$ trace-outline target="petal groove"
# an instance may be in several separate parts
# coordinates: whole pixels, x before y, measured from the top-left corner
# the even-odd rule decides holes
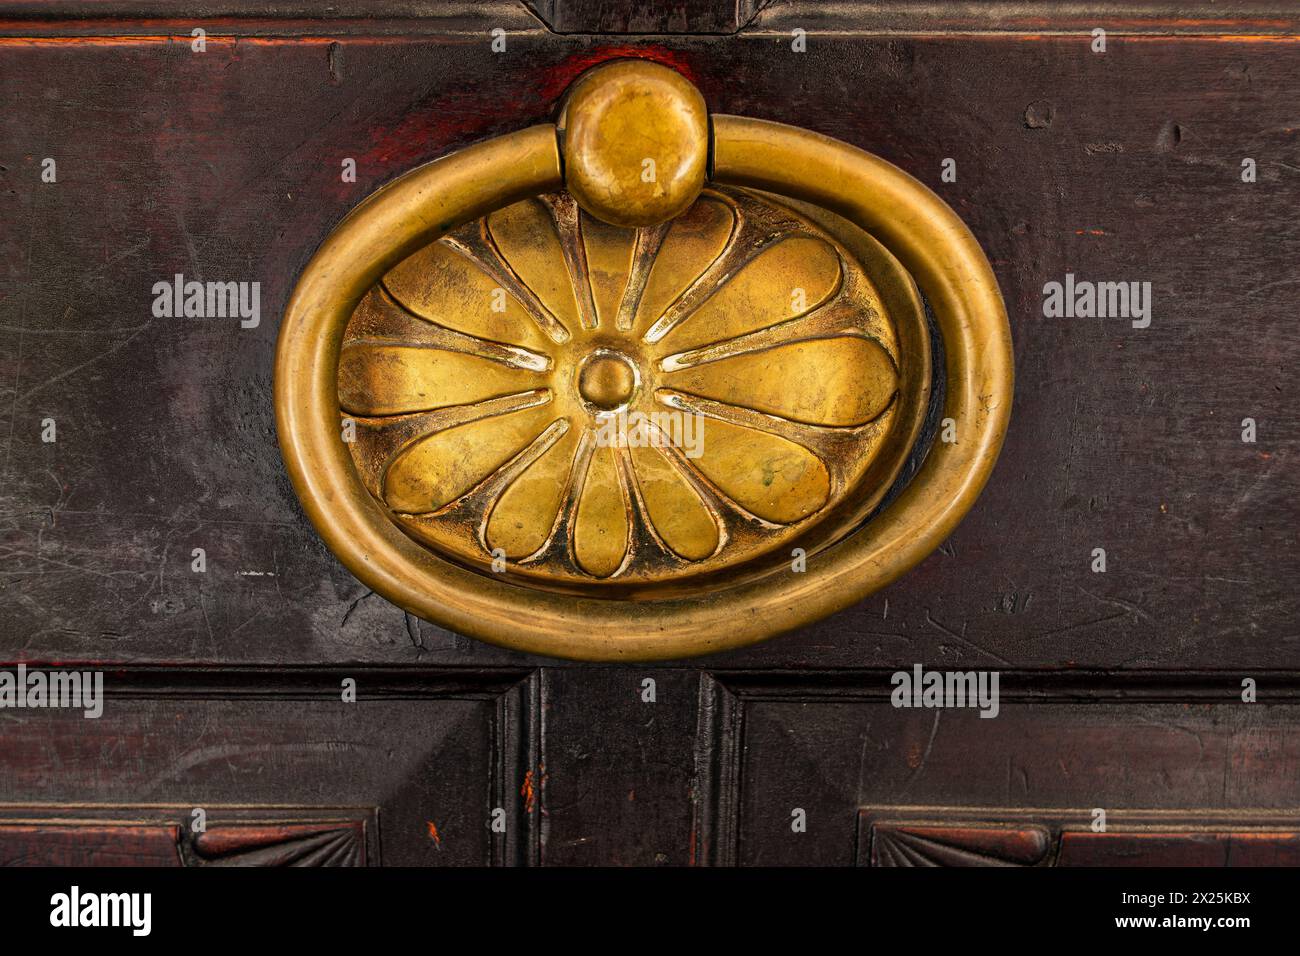
[[[430,434],[418,440],[398,454],[390,466],[384,480],[384,499],[393,510],[415,515],[435,511],[463,496],[525,448],[555,416],[551,408],[541,406],[503,416],[485,418]]]
[[[348,413],[365,416],[385,416],[474,403],[499,396],[521,392],[540,384],[535,373],[512,368],[469,354],[422,347],[359,341],[344,346],[339,361],[339,395],[341,408]]]
[[[650,336],[671,343],[672,350],[681,351],[766,328],[786,320],[807,314],[826,302],[839,288],[841,277],[839,256],[834,247],[818,237],[791,237],[769,246],[748,262],[697,309],[674,327],[658,336],[651,330]]]
[[[630,528],[615,449],[601,446],[592,455],[580,496],[574,529],[574,551],[577,562],[586,571],[596,577],[607,577],[617,571],[626,555]]]
[[[545,204],[540,199],[529,199],[514,204],[491,214],[487,221],[489,234],[501,255],[521,281],[562,326],[571,331],[581,326],[573,278],[570,274],[555,222]]]
[[[583,213],[581,230],[593,300],[600,328],[613,329],[631,272],[637,235],[635,230],[609,225]]]
[[[898,387],[897,373],[889,354],[876,342],[858,335],[796,342],[680,370],[671,374],[667,381],[676,389],[726,403],[746,407],[802,423],[823,426],[850,426],[864,424],[879,416],[891,401]]]
[[[823,463],[807,449],[779,436],[708,418],[704,425],[703,454],[692,462],[717,488],[750,513],[775,524],[788,524],[812,514],[825,504],[829,495],[829,475]]]
[[[664,543],[677,555],[687,560],[696,561],[709,556],[717,550],[719,534],[714,518],[699,495],[659,450],[652,447],[633,447],[631,455],[638,486],[649,520]]]
[[[550,344],[522,304],[506,292],[471,259],[442,242],[435,242],[413,254],[393,268],[383,279],[383,285],[397,302],[421,318],[476,337],[544,351]]]
[[[673,221],[655,257],[639,303],[637,329],[642,330],[650,328],[724,251],[735,227],[735,216],[730,207],[715,199],[703,196],[691,209]]]
[[[512,482],[495,504],[488,521],[485,537],[490,549],[500,549],[511,560],[522,559],[537,552],[548,540],[566,492],[580,430],[571,428],[568,432]]]

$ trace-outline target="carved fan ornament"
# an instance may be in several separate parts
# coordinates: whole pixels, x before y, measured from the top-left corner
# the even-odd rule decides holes
[[[858,261],[832,237],[796,211],[749,192],[709,190],[675,221],[637,229],[605,225],[561,192],[519,202],[461,228],[404,260],[364,297],[347,325],[339,366],[339,406],[356,428],[351,452],[365,484],[408,535],[464,562],[555,582],[649,582],[717,571],[782,547],[844,498],[877,500],[881,481],[862,483],[898,416],[900,342],[880,295]],[[914,361],[925,376],[927,354]]]
[[[842,143],[785,125],[709,113],[700,92],[678,72],[641,60],[597,66],[574,81],[554,122],[469,146],[402,175],[367,198],[329,235],[302,273],[281,323],[275,378],[278,433],[289,476],[309,519],[354,575],[396,605],[455,630],[529,652],[596,660],[657,660],[740,646],[806,624],[888,584],[936,548],[973,504],[995,461],[1009,415],[1012,365],[1006,314],[987,260],[960,219],[926,188],[890,164]],[[931,395],[931,320],[942,341],[944,392]],[[927,415],[946,422],[954,441],[918,444]]]

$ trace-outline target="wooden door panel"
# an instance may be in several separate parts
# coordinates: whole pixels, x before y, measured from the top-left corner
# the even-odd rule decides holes
[[[834,690],[813,677],[718,674],[712,686],[712,727],[701,735],[701,757],[713,767],[708,799],[701,808],[713,862],[761,865],[842,865],[871,859],[873,832],[917,824],[938,828],[991,827],[1003,844],[1020,830],[1020,850],[968,840],[970,852],[1024,864],[1138,862],[1145,846],[1157,861],[1260,863],[1293,859],[1295,782],[1300,756],[1296,723],[1300,717],[1291,688],[1274,688],[1278,703],[1246,705],[1225,694],[1216,700],[1186,684],[1181,691],[1196,703],[1164,699],[1169,691],[1137,686],[1065,690],[1043,687],[1032,674],[1004,674],[998,717],[983,719],[975,709],[902,709],[891,706],[889,674],[836,675]],[[1091,834],[1096,809],[1105,810],[1107,833]],[[806,833],[791,827],[796,810],[805,811]],[[1037,856],[1031,831],[1046,827]],[[927,838],[962,848],[961,839]]]
[[[947,807],[889,808],[882,811],[862,810],[859,819],[857,864],[878,867],[1078,866],[1199,867],[1300,865],[1300,834],[1296,832],[1297,815],[1292,811],[1269,813],[1250,812],[1124,811],[1110,814],[1106,832],[1093,831],[1094,814],[1089,810],[1029,812],[991,808],[975,810]],[[916,822],[928,819],[945,820],[939,824]]]
[[[543,788],[540,797],[546,811],[541,862],[550,865],[688,865],[695,857],[692,827],[696,763],[692,745],[695,736],[699,675],[690,670],[647,665],[615,668],[549,668],[543,669],[541,705],[545,727]]]
[[[6,819],[0,822],[0,866],[359,866],[378,865],[378,825],[376,809],[292,807],[259,810],[240,806],[211,806],[212,815],[218,822],[195,834],[192,807],[61,806],[47,808],[24,806],[0,809]]]
[[[68,710],[6,711],[4,745],[0,750],[0,849],[14,859],[119,861],[138,854],[153,860],[159,852],[192,866],[215,862],[275,865],[303,860],[400,865],[486,865],[526,862],[535,856],[537,803],[520,792],[536,747],[532,727],[534,679],[511,674],[447,675],[422,670],[389,675],[356,672],[357,701],[345,704],[340,693],[348,672],[285,673],[210,672],[189,681],[135,671],[106,677],[104,715],[94,720]],[[195,831],[193,809],[202,809],[207,831]]]
[[[942,549],[884,594],[787,639],[725,658],[746,666],[846,666],[921,659],[1008,666],[1295,667],[1298,555],[1294,520],[1296,419],[1287,370],[1295,361],[1284,277],[1295,259],[1295,241],[1271,212],[1296,205],[1298,187],[1277,158],[1287,154],[1295,59],[1288,45],[1136,37],[1099,62],[1075,37],[820,38],[818,63],[760,55],[767,37],[668,39],[654,48],[697,78],[715,110],[790,121],[871,149],[941,190],[985,245],[1009,304],[1017,356],[1016,405],[1004,452],[980,504]],[[0,430],[9,431],[7,623],[31,655],[146,660],[209,659],[306,663],[346,660],[503,663],[517,658],[457,638],[371,597],[326,551],[304,519],[283,472],[272,423],[270,367],[278,319],[297,272],[334,223],[377,184],[460,145],[548,118],[566,84],[603,46],[534,32],[514,39],[516,53],[490,69],[472,45],[437,37],[336,40],[337,83],[322,44],[273,39],[239,43],[214,37],[207,53],[191,55],[164,39],[32,44],[0,39],[10,63],[0,89],[21,124],[11,126],[10,208],[4,296],[20,334],[1,357]],[[1124,278],[1137,269],[1153,286],[1158,313],[1143,334],[1098,321],[1042,319],[1041,285],[1066,274]],[[150,318],[151,285],[176,273],[252,277],[263,283],[260,327]],[[39,159],[60,128],[79,131],[58,141],[65,182],[39,190]],[[1237,174],[1243,149],[1265,158],[1260,181],[1248,190]],[[961,153],[958,184],[937,182],[942,158]],[[890,108],[842,109],[855,88]],[[1242,417],[1265,423],[1257,445],[1240,442]],[[58,444],[39,440],[43,417],[64,423]],[[340,159],[358,158],[358,183],[339,182]],[[195,546],[212,557],[206,577],[189,571]],[[1108,548],[1109,572],[1090,572],[1092,548]],[[94,77],[72,96],[55,95],[72,75]],[[1052,118],[1045,126],[1025,119],[1031,104]],[[971,77],[1025,76],[1015,87]]]

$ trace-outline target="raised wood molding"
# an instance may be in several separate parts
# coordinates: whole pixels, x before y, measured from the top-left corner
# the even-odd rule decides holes
[[[205,832],[191,832],[192,807],[175,806],[22,805],[0,807],[0,865],[117,866],[379,866],[378,808],[268,807],[208,806]]]
[[[876,839],[878,865],[909,865],[904,860],[930,858],[934,865],[1139,865],[1146,859],[1170,865],[1300,865],[1300,810],[1108,810],[1108,833],[1091,833],[1091,810],[1031,810],[878,806],[859,811],[856,851],[859,865],[868,865]],[[746,725],[748,705],[759,702],[887,705],[893,689],[889,681],[892,669],[843,671],[716,671],[701,674],[696,747],[697,788],[694,797],[694,865],[731,866],[741,863],[742,806],[746,780]],[[1139,671],[1040,671],[1001,670],[1001,704],[1149,705],[1162,704],[1265,706],[1240,704],[1240,675],[1211,672]],[[1269,703],[1292,704],[1300,700],[1300,674],[1289,671],[1254,674]]]
[[[1087,35],[1098,26],[1115,36],[1290,36],[1300,33],[1300,18],[1294,5],[1270,0],[1180,3],[1175,0],[1142,0],[1085,4],[1004,0],[955,4],[932,0],[837,0],[820,4],[797,0],[655,0],[633,4],[606,0],[486,0],[480,3],[385,0],[324,3],[303,0],[267,6],[254,0],[209,0],[192,5],[182,17],[166,0],[63,0],[57,3],[14,0],[0,3],[0,36],[154,36],[172,34],[187,39],[190,28],[201,26],[212,36],[447,36],[483,34],[497,27],[515,35],[523,33],[635,37],[789,35],[796,27],[814,35]]]
[[[744,704],[722,681],[712,674],[705,672],[700,676],[696,748],[696,787],[693,796],[693,843],[691,859],[694,866],[736,866],[739,835],[739,794],[742,778]]]
[[[1114,35],[1289,35],[1300,29],[1296,6],[1274,0],[1239,0],[1181,3],[1171,0],[1139,0],[1085,3],[1047,2],[1031,3],[1024,0],[986,0],[974,3],[946,3],[941,0],[836,0],[824,3],[809,3],[796,0],[741,0],[741,17],[747,34],[776,33],[789,34],[796,26],[812,33],[858,34],[957,34],[1088,35],[1099,26]]]
[[[1006,702],[1095,702],[1128,703],[1174,702],[1239,703],[1243,675],[1255,679],[1263,703],[1292,703],[1300,701],[1300,671],[1249,669],[1226,671],[1148,669],[1120,670],[1085,669],[1056,670],[990,667],[987,661],[971,661],[944,666],[946,670],[996,670],[1000,676],[999,697]],[[715,670],[707,675],[712,682],[741,700],[834,701],[855,700],[888,701],[894,690],[890,677],[898,671],[911,669],[912,662],[892,667],[825,670]]]
[[[861,866],[886,867],[977,866],[1300,866],[1300,811],[1149,810],[1107,810],[1105,832],[1092,831],[1093,813],[1086,809],[1024,809],[945,807],[871,807],[859,811],[857,863]]]
[[[374,667],[233,667],[172,669],[160,666],[106,667],[105,692],[110,707],[113,700],[214,701],[282,701],[337,700],[344,676],[358,681],[358,708],[374,701],[482,700],[490,703],[488,773],[481,812],[485,827],[497,807],[505,810],[505,832],[491,839],[490,862],[492,866],[536,866],[540,857],[542,803],[535,791],[542,761],[540,672],[529,668],[473,669]],[[348,816],[338,825],[338,813],[330,808],[203,805],[213,822],[208,835],[189,835],[187,827],[192,806],[103,806],[91,804],[0,804],[0,861],[107,861],[112,865],[155,864],[176,854],[184,865],[298,865],[295,861],[330,860],[329,865],[376,865],[379,858],[378,806],[364,811],[364,839],[348,830],[362,817]],[[29,672],[43,668],[31,663]]]
[[[0,36],[104,36],[173,37],[188,42],[191,30],[200,26],[211,36],[315,37],[334,36],[452,37],[469,35],[488,36],[491,29],[500,28],[512,35],[547,32],[543,23],[522,0],[483,0],[477,3],[418,0],[379,0],[331,4],[301,0],[269,6],[256,0],[210,0],[193,4],[183,11],[165,0],[69,0],[55,4],[21,0],[0,3]]]

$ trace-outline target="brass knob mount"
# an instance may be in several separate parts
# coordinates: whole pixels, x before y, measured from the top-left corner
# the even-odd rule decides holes
[[[709,133],[707,107],[699,91],[677,71],[646,61],[615,61],[590,70],[574,83],[558,121],[567,190],[585,211],[603,221],[618,226],[639,227],[664,222],[686,212],[702,190],[706,180]]]
[[[987,261],[963,223],[937,197],[897,168],[843,143],[780,124],[709,114],[697,89],[673,70],[643,61],[615,61],[585,73],[570,89],[558,121],[478,144],[412,171],[364,201],[327,239],[300,278],[281,327],[275,386],[280,439],[288,472],[311,520],[336,554],[370,587],[413,613],[489,641],[537,653],[603,660],[668,658],[740,646],[814,620],[889,583],[939,545],[972,504],[992,468],[1009,415],[1012,365],[1006,315]],[[928,333],[917,285],[933,307],[947,364],[942,414],[954,421],[958,441],[934,445],[902,492],[879,508],[914,448],[931,399]]]

